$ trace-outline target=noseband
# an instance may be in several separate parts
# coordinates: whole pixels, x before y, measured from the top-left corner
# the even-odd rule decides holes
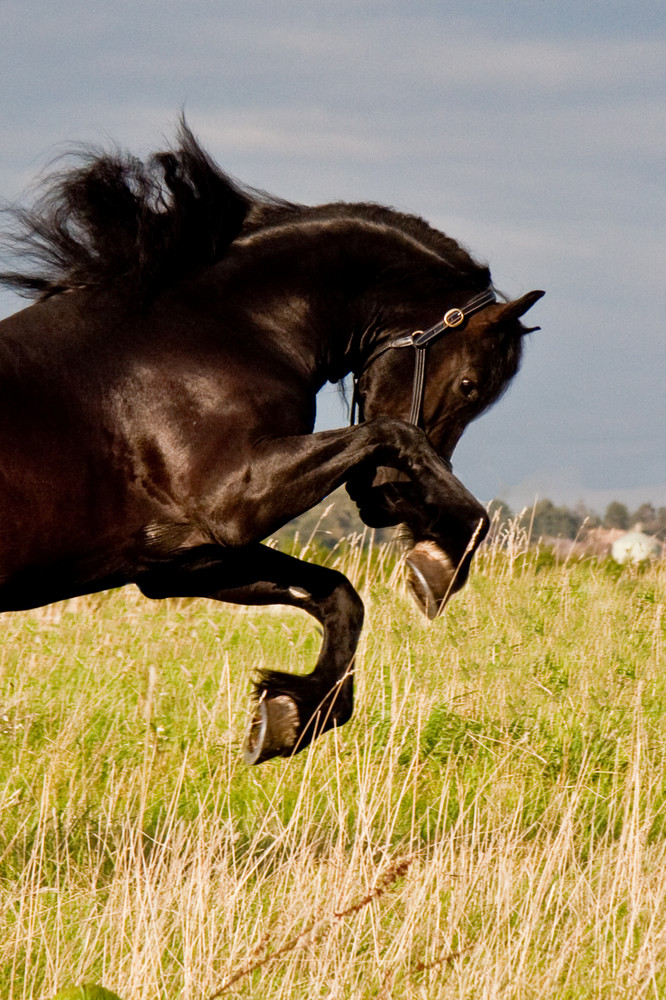
[[[451,308],[445,314],[442,320],[424,331],[418,330],[413,333],[399,337],[380,350],[366,365],[364,371],[383,354],[392,349],[406,347],[413,347],[415,351],[414,372],[411,407],[408,422],[420,427],[425,380],[426,350],[429,344],[450,330],[460,327],[469,316],[497,301],[494,290],[489,287],[469,300],[460,308]],[[358,388],[358,378],[354,377],[354,383],[351,412],[351,425],[355,425],[357,411],[361,413],[361,404]]]

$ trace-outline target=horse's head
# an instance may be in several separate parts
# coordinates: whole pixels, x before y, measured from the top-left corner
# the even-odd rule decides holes
[[[447,465],[466,426],[499,399],[518,369],[522,351],[522,337],[529,331],[519,320],[544,293],[535,290],[514,301],[499,303],[490,288],[475,295],[461,296],[459,303],[449,308],[433,323],[431,314],[423,329],[397,332],[382,341],[367,362],[357,384],[358,402],[365,420],[384,415],[403,418],[421,426],[434,448]],[[415,546],[407,558],[411,587],[421,608],[432,618],[440,612],[448,597],[465,583],[472,556],[488,529],[484,510],[455,478],[460,497],[454,496],[448,526],[439,528],[437,544],[423,528],[414,532]],[[372,503],[366,506],[366,518],[378,525],[404,520],[417,525],[422,523],[417,510],[410,511],[410,487],[392,470],[378,470],[371,487]]]
[[[496,402],[518,370],[522,352],[522,338],[529,330],[519,320],[544,293],[535,290],[514,301],[498,303],[491,290],[484,293],[461,300],[460,305],[445,311],[443,321],[394,336],[370,360],[358,381],[358,390],[365,419],[386,415],[408,419],[422,427],[431,443],[442,458],[449,460],[466,426]],[[417,388],[414,375],[421,365],[423,369],[422,385]]]

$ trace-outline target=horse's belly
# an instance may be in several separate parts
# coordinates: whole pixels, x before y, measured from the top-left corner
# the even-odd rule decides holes
[[[142,511],[121,505],[119,510],[109,510],[105,502],[88,497],[85,503],[76,503],[73,496],[59,495],[56,483],[51,488],[53,495],[48,496],[49,485],[27,496],[16,492],[9,497],[6,491],[0,495],[0,610],[14,610],[30,608],[124,584],[129,578],[142,522],[146,518]]]
[[[31,609],[74,597],[109,589],[123,585],[128,582],[126,575],[119,570],[113,573],[113,568],[109,565],[107,572],[93,575],[77,571],[77,567],[54,564],[49,566],[41,566],[26,568],[3,577],[0,586],[0,611],[14,611]]]

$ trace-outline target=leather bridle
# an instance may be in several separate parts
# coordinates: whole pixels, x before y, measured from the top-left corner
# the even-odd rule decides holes
[[[418,330],[410,334],[399,337],[385,346],[371,358],[364,368],[364,372],[382,355],[393,348],[413,347],[415,352],[413,387],[409,422],[417,426],[421,425],[422,406],[425,382],[426,350],[429,344],[450,330],[460,327],[469,316],[497,301],[494,290],[490,286],[469,300],[461,308],[452,308],[447,311],[441,321],[424,331]],[[361,409],[362,403],[358,389],[358,378],[355,375],[351,411],[350,425],[355,425],[358,412],[362,421]]]

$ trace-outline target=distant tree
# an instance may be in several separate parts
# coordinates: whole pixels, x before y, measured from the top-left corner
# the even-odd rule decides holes
[[[641,525],[641,530],[649,534],[653,534],[658,530],[659,526],[657,518],[657,512],[651,503],[644,503],[630,516],[630,523],[633,525]]]
[[[555,537],[575,538],[583,520],[581,516],[565,506],[556,507],[550,499],[544,499],[537,502],[533,510],[528,510],[523,517],[523,522],[527,528],[532,523],[531,535],[533,540],[546,536]]]
[[[666,507],[660,507],[657,511],[657,529],[656,533],[662,539],[666,538]]]
[[[596,528],[601,526],[601,518],[596,512],[589,509],[580,501],[573,509],[573,513],[578,517],[581,524],[585,523],[586,529]]]
[[[624,530],[628,530],[629,526],[629,513],[627,507],[623,504],[617,501],[613,501],[607,506],[603,521],[604,527]]]
[[[510,506],[500,499],[493,499],[488,507],[488,512],[491,520],[497,517],[497,519],[500,524],[505,523],[513,519],[514,514]]]

